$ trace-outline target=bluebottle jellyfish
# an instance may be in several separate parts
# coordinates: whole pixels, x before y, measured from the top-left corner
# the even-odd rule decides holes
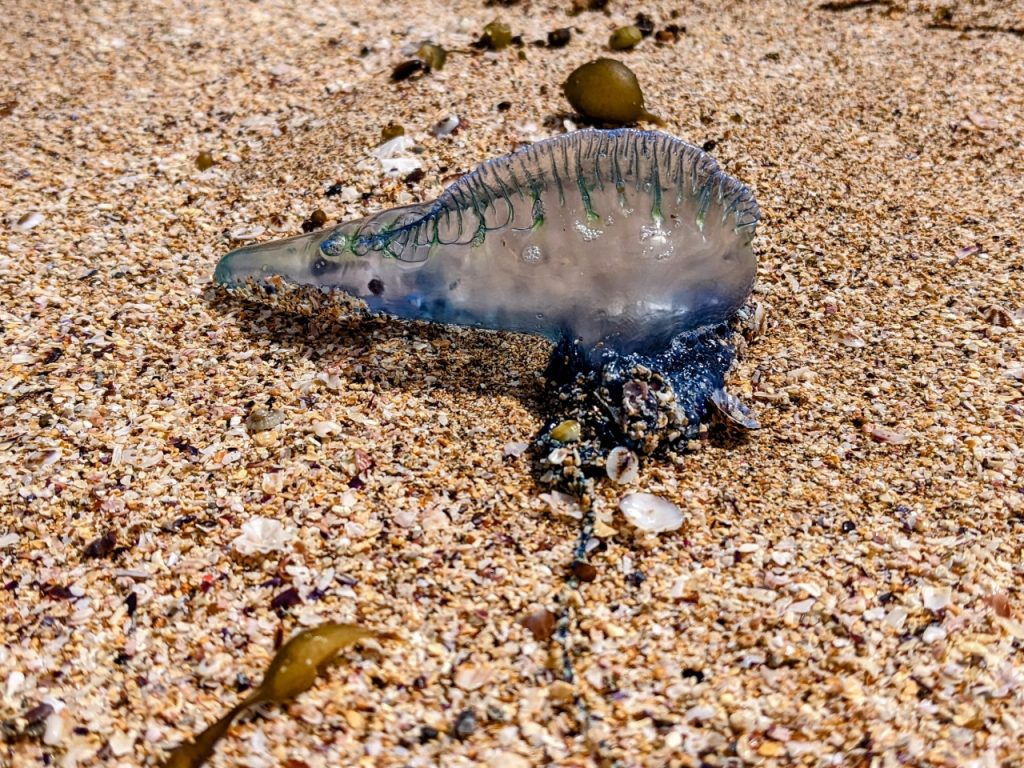
[[[235,250],[219,261],[214,278],[222,286],[276,301],[284,290],[298,288],[318,303],[332,297],[367,312],[435,322],[539,334],[556,342],[546,376],[563,416],[579,421],[598,446],[625,445],[643,454],[692,436],[713,410],[725,413],[741,426],[757,426],[748,412],[723,386],[734,357],[730,323],[751,294],[757,268],[752,242],[760,214],[752,193],[701,150],[659,131],[621,130],[579,130],[486,162],[448,187],[436,200],[392,209],[317,232]]]

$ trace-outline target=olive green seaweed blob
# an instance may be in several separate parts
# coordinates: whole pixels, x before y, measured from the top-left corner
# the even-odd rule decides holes
[[[372,638],[393,638],[391,634],[377,632],[356,625],[328,623],[296,635],[281,647],[272,660],[260,685],[219,719],[190,741],[181,744],[172,750],[163,764],[164,768],[197,768],[205,763],[212,754],[218,741],[225,735],[236,717],[248,708],[265,703],[282,703],[310,689],[319,674],[333,662],[341,650],[363,639]]]

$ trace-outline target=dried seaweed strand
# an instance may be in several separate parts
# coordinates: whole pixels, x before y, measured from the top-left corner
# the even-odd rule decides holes
[[[356,625],[328,623],[297,634],[280,648],[269,665],[261,684],[245,698],[192,740],[183,743],[172,750],[163,764],[163,768],[198,768],[211,756],[217,743],[227,732],[235,718],[245,710],[262,703],[281,703],[306,691],[313,685],[318,675],[335,660],[339,652],[344,648],[366,638],[392,638],[389,634],[376,632]]]

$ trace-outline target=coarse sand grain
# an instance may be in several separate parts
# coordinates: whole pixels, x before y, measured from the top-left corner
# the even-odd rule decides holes
[[[240,719],[209,764],[217,768],[352,766],[1020,766],[1024,734],[1024,236],[1024,5],[1020,2],[624,2],[570,16],[571,0],[548,2],[96,2],[7,4],[0,27],[0,722],[0,766],[150,766],[245,695],[284,637],[329,620],[400,633],[404,642],[346,651],[342,664],[292,703]],[[754,405],[762,430],[744,442],[704,438],[694,452],[646,463],[631,484],[598,484],[598,544],[574,603],[569,639],[576,682],[565,682],[550,627],[579,528],[571,505],[537,484],[526,447],[543,424],[543,339],[409,323],[301,318],[215,293],[209,280],[218,257],[238,243],[296,234],[319,208],[330,223],[432,196],[480,162],[575,125],[560,86],[568,71],[607,52],[608,35],[643,11],[660,31],[617,55],[639,76],[648,108],[754,190],[765,216],[755,243],[766,326],[730,375],[730,387]],[[644,537],[616,509],[631,491],[668,498],[684,515],[679,530]],[[390,72],[428,39],[452,50],[443,69],[393,83]],[[396,178],[369,151],[393,121],[415,142]],[[496,17],[524,44],[485,52],[471,45]],[[565,48],[533,44],[559,28],[572,29]],[[591,711],[590,729],[580,736],[575,697]],[[454,115],[458,128],[438,138],[429,129]]]

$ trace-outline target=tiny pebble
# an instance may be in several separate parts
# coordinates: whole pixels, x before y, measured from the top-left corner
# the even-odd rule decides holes
[[[135,739],[132,734],[121,731],[115,731],[109,738],[109,744],[111,752],[115,757],[123,757],[129,754],[133,751],[135,743]]]
[[[323,210],[318,208],[312,212],[308,218],[302,223],[301,228],[303,232],[311,232],[316,230],[322,228],[327,221],[327,215]]]
[[[808,613],[813,607],[816,602],[814,598],[809,598],[805,600],[795,602],[790,605],[788,610],[799,615]]]
[[[285,478],[283,473],[278,472],[264,474],[261,481],[261,489],[264,493],[271,494],[280,493],[284,486],[284,482]]]
[[[867,424],[864,428],[865,433],[875,442],[899,445],[906,443],[909,438],[905,434],[893,429],[878,425]]]
[[[586,11],[596,11],[605,9],[608,5],[610,0],[572,0],[572,4],[570,13],[577,14]]]
[[[506,443],[503,449],[503,458],[514,457],[519,457],[529,449],[529,443],[525,442],[518,441]]]
[[[989,596],[986,601],[996,615],[1002,618],[1009,618],[1011,615],[1011,610],[1010,599],[1007,593],[1000,592]],[[0,537],[1,542],[3,537]]]
[[[780,566],[784,566],[789,564],[793,561],[793,556],[792,552],[786,551],[772,551],[771,558],[774,563]]]
[[[639,31],[643,37],[648,37],[654,32],[654,20],[642,12],[641,12],[636,14],[634,21],[634,25]]]
[[[472,709],[466,709],[459,713],[456,719],[453,729],[453,735],[460,740],[464,740],[470,737],[475,732],[477,725],[477,717],[475,713]]]
[[[884,623],[888,625],[897,631],[901,631],[904,625],[908,615],[907,610],[900,606],[896,606],[885,616]]]
[[[477,690],[488,684],[493,676],[493,667],[483,664],[466,664],[459,667],[454,676],[455,685],[459,688],[467,692]]]
[[[739,734],[747,733],[754,730],[756,723],[756,716],[751,712],[747,710],[739,710],[730,714],[729,719],[729,724],[734,733]]]
[[[699,669],[688,667],[682,670],[681,675],[682,679],[692,679],[698,684],[704,682],[705,678],[704,672]]]
[[[418,74],[424,74],[430,71],[429,66],[422,59],[416,58],[401,62],[394,67],[391,74],[392,81],[397,82],[404,81]]]
[[[277,520],[260,517],[254,517],[243,524],[240,535],[234,539],[232,543],[235,549],[244,555],[268,554],[271,552],[285,549],[293,537],[293,532],[285,529],[283,525]]]
[[[575,696],[575,690],[572,684],[563,680],[557,680],[550,685],[548,689],[548,694],[550,699],[557,704],[566,704],[572,702]]]
[[[539,609],[523,617],[520,622],[524,627],[530,631],[536,641],[546,641],[553,635],[557,621],[557,616],[546,609]]]
[[[443,69],[446,62],[448,53],[446,49],[441,46],[431,43],[426,43],[419,48],[416,53],[416,57],[425,63],[430,71],[437,71]]]
[[[551,31],[547,33],[547,45],[551,48],[561,48],[567,46],[571,39],[571,29],[562,27]]]
[[[270,607],[275,610],[286,610],[297,605],[302,603],[302,599],[297,589],[293,587],[289,587],[273,597],[270,603]]]
[[[777,741],[768,740],[761,743],[759,746],[757,751],[759,755],[766,757],[778,757],[784,754],[786,750],[785,745]]]
[[[587,583],[592,582],[596,579],[597,574],[597,570],[591,563],[584,561],[575,561],[572,565],[572,570],[573,574],[579,581]]]
[[[95,559],[104,558],[110,555],[115,549],[117,542],[117,535],[113,530],[109,530],[88,543],[83,552],[84,558]]]
[[[851,331],[843,331],[838,338],[840,343],[850,348],[861,348],[865,346],[865,343],[863,339]]]
[[[570,454],[569,450],[563,447],[552,450],[548,455],[547,460],[550,464],[557,466],[563,464]]]
[[[282,423],[285,419],[284,413],[278,410],[267,409],[260,406],[256,406],[250,412],[245,421],[246,430],[251,434],[255,434],[270,430]]]
[[[717,714],[717,710],[713,707],[706,705],[696,705],[689,708],[682,717],[685,722],[703,722],[713,719]]]
[[[681,34],[685,33],[686,29],[670,23],[666,28],[658,31],[655,35],[655,39],[660,43],[672,43],[677,42]]]
[[[412,185],[421,181],[426,177],[426,173],[420,167],[405,176],[403,180],[405,184]],[[407,196],[410,202],[412,199],[404,189],[403,191],[399,193],[399,197],[406,198]]]

